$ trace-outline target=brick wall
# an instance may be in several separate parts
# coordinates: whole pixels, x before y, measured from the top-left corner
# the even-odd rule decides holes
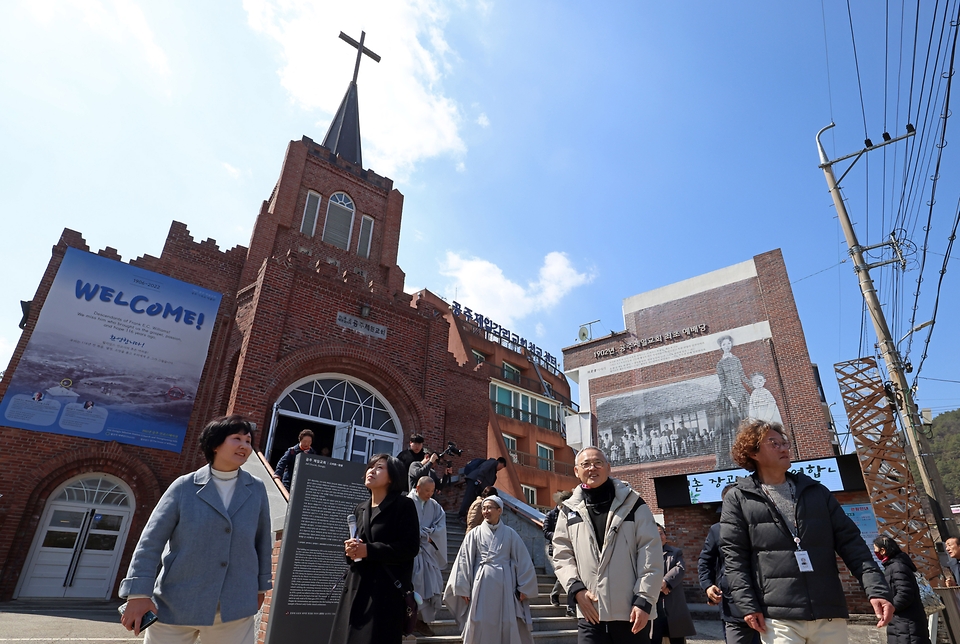
[[[451,326],[436,303],[402,293],[404,273],[396,264],[403,199],[390,180],[342,160],[306,138],[289,143],[276,187],[260,208],[249,247],[222,251],[212,239],[196,243],[183,223],[173,221],[160,257],[144,255],[130,264],[223,293],[182,454],[0,426],[0,490],[0,600],[11,599],[50,493],[69,479],[85,472],[105,472],[124,480],[133,490],[137,503],[116,584],[122,577],[146,519],[163,491],[178,475],[198,469],[205,461],[196,446],[199,431],[210,418],[227,413],[243,413],[262,429],[269,428],[273,405],[296,381],[325,372],[355,377],[378,391],[394,408],[404,433],[422,433],[430,447],[441,448],[454,439],[465,452],[454,464],[461,468],[471,457],[488,454],[489,379],[474,372],[472,363],[461,364],[449,350]],[[1,396],[17,368],[67,247],[90,250],[79,232],[64,230],[37,290],[27,324],[0,385]],[[320,241],[328,196],[339,190],[348,193],[358,208],[349,252]],[[362,304],[370,307],[369,321],[388,328],[386,339],[366,336],[336,325],[337,311],[359,317]],[[323,194],[316,233],[313,237],[299,233],[307,191]],[[375,218],[370,260],[355,255],[361,215]],[[107,248],[99,254],[121,262],[116,250]],[[266,431],[254,439],[261,450],[266,444]]]

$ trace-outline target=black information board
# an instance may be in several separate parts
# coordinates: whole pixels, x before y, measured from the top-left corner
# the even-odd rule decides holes
[[[357,504],[369,498],[369,492],[363,484],[366,465],[302,453],[297,458],[275,578],[265,640],[266,644],[314,644],[328,641],[343,583],[331,594],[332,589],[346,569],[343,543],[348,537],[347,516],[354,513]]]

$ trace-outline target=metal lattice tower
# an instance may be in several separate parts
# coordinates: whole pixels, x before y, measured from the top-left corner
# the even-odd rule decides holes
[[[920,497],[908,464],[908,459],[901,434],[897,429],[894,410],[888,399],[874,359],[869,357],[834,364],[840,389],[870,500],[877,518],[879,532],[894,539],[909,556],[926,579],[933,580],[941,576],[942,572],[922,507]]]

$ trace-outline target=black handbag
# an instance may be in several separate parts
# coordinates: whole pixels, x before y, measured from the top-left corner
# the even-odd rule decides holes
[[[402,595],[404,602],[404,612],[401,622],[401,629],[404,636],[411,635],[415,630],[418,620],[418,606],[413,589],[404,590],[402,584],[393,574],[388,567],[384,567],[393,584]]]

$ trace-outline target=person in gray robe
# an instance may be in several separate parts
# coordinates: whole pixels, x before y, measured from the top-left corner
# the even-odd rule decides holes
[[[428,623],[433,621],[442,604],[443,582],[441,571],[447,566],[447,549],[446,516],[438,502],[432,498],[435,488],[435,481],[429,476],[422,476],[409,494],[417,509],[420,527],[420,550],[414,562],[412,582],[415,591],[421,595],[423,603],[419,608],[417,631],[426,636],[435,635]]]
[[[481,506],[485,521],[466,535],[452,568],[444,594],[444,601],[462,630],[463,644],[533,644],[530,599],[538,595],[538,581],[531,557],[522,540],[516,531],[501,522],[503,502],[498,496],[485,498]]]

